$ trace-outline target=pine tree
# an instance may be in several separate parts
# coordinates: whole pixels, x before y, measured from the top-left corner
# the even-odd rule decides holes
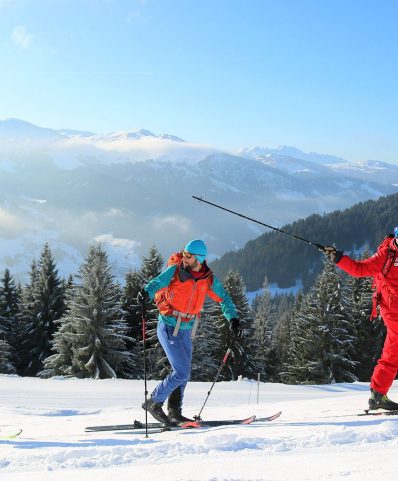
[[[274,326],[274,317],[272,314],[272,303],[268,285],[268,279],[265,277],[263,285],[263,291],[261,295],[256,296],[255,304],[256,306],[253,328],[253,348],[256,371],[260,373],[260,379],[263,381],[270,380],[274,366],[272,366],[273,362],[272,341]]]
[[[98,379],[130,376],[130,365],[131,353],[126,351],[126,326],[121,317],[120,287],[114,283],[106,253],[100,246],[91,246],[87,258],[80,268],[77,278],[80,282],[68,295],[67,311],[60,321],[61,326],[54,339],[54,346],[55,354],[47,359],[44,374],[48,375],[59,374],[84,378],[91,378]]]
[[[36,281],[38,277],[38,270],[35,258],[31,263],[29,275],[29,281],[24,288],[20,289],[21,306],[20,319],[18,324],[19,330],[19,334],[20,343],[16,351],[17,363],[17,374],[23,375],[28,364],[30,355],[25,346],[26,334],[27,326],[30,321],[29,313],[33,307],[34,299],[34,290],[36,285]]]
[[[204,317],[204,322],[200,324],[199,334],[202,336],[202,326],[204,330],[203,336],[207,334],[208,339],[201,341],[205,344],[204,349],[208,348],[208,355],[212,360],[211,365],[211,369],[215,374],[232,342],[233,336],[229,328],[229,323],[225,318],[218,303],[210,299],[205,304],[205,308],[202,314]],[[236,379],[232,365],[233,354],[230,355],[219,376],[219,380],[229,380]],[[198,358],[195,350],[193,356],[196,364]],[[198,362],[198,367],[195,368],[196,372],[203,364]],[[206,332],[208,326],[209,332]]]
[[[272,378],[273,382],[283,382],[282,374],[285,370],[289,360],[289,351],[292,341],[291,333],[292,325],[292,309],[285,312],[278,317],[273,333],[271,348],[275,355],[275,364]]]
[[[46,358],[43,370],[38,374],[42,377],[49,377],[59,375],[72,376],[73,356],[73,341],[74,337],[79,335],[73,323],[69,321],[70,306],[75,302],[78,291],[77,286],[69,286],[65,297],[66,309],[64,315],[56,321],[58,328],[53,338],[52,349],[53,354]]]
[[[69,289],[73,289],[74,285],[74,282],[73,277],[70,273],[67,280],[62,280],[63,285],[65,292],[69,290]]]
[[[221,361],[229,346],[232,346],[232,354],[228,361],[220,379],[235,380],[240,376],[251,378],[256,377],[256,372],[254,360],[254,354],[250,348],[253,337],[253,321],[252,312],[247,299],[245,291],[245,286],[239,273],[234,271],[230,270],[227,275],[224,281],[224,287],[230,296],[236,307],[237,315],[241,322],[244,332],[243,338],[232,341],[232,336],[229,328],[229,324],[223,315],[218,305],[209,308],[209,314],[213,321],[215,328],[220,332],[220,341],[217,358]]]
[[[12,353],[11,348],[7,341],[2,338],[2,334],[0,332],[0,373],[5,374],[14,374],[16,371],[15,367],[11,361],[12,357]]]
[[[278,346],[277,350],[280,361],[280,369],[279,376],[281,381],[285,383],[292,384],[296,383],[301,374],[302,366],[305,366],[301,344],[306,342],[302,331],[302,327],[300,323],[300,313],[306,297],[299,291],[296,301],[290,311],[286,312],[284,316],[280,319],[281,326],[276,325],[275,341]]]
[[[127,272],[125,279],[125,285],[122,298],[122,305],[123,319],[127,327],[127,335],[130,341],[126,342],[126,349],[131,353],[132,373],[134,379],[143,379],[143,364],[140,339],[142,341],[142,312],[141,305],[138,303],[137,298],[138,293],[142,287],[142,282],[140,274],[136,271],[133,272]]]
[[[201,314],[197,332],[193,344],[193,350],[191,376],[192,381],[213,381],[222,360],[220,357],[221,332],[214,323],[214,318],[212,315],[212,308],[216,308],[218,316],[219,312],[219,308],[212,300],[207,299]]]
[[[272,299],[273,312],[275,313],[275,322],[286,313],[291,310],[296,301],[296,296],[292,293],[287,294],[278,294],[274,297]]]
[[[158,340],[157,334],[158,310],[155,303],[153,302],[147,305],[146,314],[146,333],[147,337],[146,346],[147,370],[149,379],[155,379],[164,378],[169,370],[169,364],[162,348]],[[143,258],[142,265],[139,275],[143,281],[143,285],[159,275],[163,270],[164,260],[157,248],[154,246],[150,248],[147,256]]]
[[[6,267],[4,274],[0,280],[0,338],[4,344],[1,349],[3,362],[1,363],[4,367],[2,372],[16,372],[17,358],[17,351],[20,340],[20,293],[10,272]]]
[[[292,319],[293,307],[296,301],[296,297],[292,294],[281,294],[283,295],[278,295],[273,298],[273,310],[275,313],[275,317],[273,333],[271,341],[270,357],[271,371],[271,378],[273,382],[281,382],[281,374],[286,369],[289,353],[289,348],[292,341],[291,335],[292,327]],[[297,296],[301,296],[300,292]]]
[[[354,369],[356,363],[352,360],[353,346],[354,339],[349,321],[344,309],[344,302],[340,276],[334,264],[325,260],[323,272],[317,278],[314,286],[304,300],[297,318],[297,322],[301,333],[295,341],[296,358],[291,372],[295,372],[295,382],[327,383],[351,381],[356,380]]]
[[[23,375],[34,376],[42,370],[44,361],[51,353],[52,339],[57,327],[56,322],[63,314],[65,310],[65,292],[58,274],[54,260],[48,244],[45,244],[39,260],[38,264],[32,263],[31,278],[30,284],[26,288],[23,298],[24,338],[22,344],[23,354]]]

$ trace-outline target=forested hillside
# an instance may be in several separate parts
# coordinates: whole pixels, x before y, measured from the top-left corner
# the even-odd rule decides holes
[[[239,272],[230,270],[222,281],[235,306],[245,334],[232,342],[230,326],[217,303],[205,302],[193,353],[191,380],[212,381],[228,348],[232,349],[231,356],[219,379],[230,380],[241,377],[288,383],[325,383],[367,380],[380,353],[385,333],[381,322],[369,323],[372,306],[372,279],[349,277],[322,255],[322,269],[307,294],[271,296],[267,279],[263,281],[263,290],[250,305],[246,296],[246,287]],[[160,274],[166,262],[154,245],[142,262],[142,269],[127,273],[124,287],[115,281],[107,255],[100,245],[92,245],[78,272],[67,279],[60,278],[50,247],[45,243],[40,259],[32,261],[29,284],[18,286],[7,267],[0,279],[0,373],[48,377],[59,376],[100,379],[114,377],[143,379],[142,308],[136,295],[147,282]],[[152,300],[146,304],[146,330],[145,363],[149,379],[162,379],[170,369],[156,334],[158,311]],[[362,257],[368,257],[370,252],[365,252]]]
[[[321,270],[323,266],[323,255],[314,247],[278,232],[272,231],[263,234],[254,240],[247,242],[243,248],[226,254],[219,259],[213,262],[211,266],[219,277],[223,278],[230,269],[238,270],[241,274],[249,291],[257,290],[261,287],[266,275],[270,283],[276,283],[281,287],[293,286],[298,279],[302,280],[305,291],[313,284],[316,276]],[[326,215],[313,215],[279,228],[285,231],[324,245],[335,245],[346,252],[361,251],[367,246],[372,252],[387,233],[392,232],[394,226],[398,224],[398,193],[382,197],[375,201],[361,202],[343,211],[338,210]],[[243,221],[236,217],[236,230]],[[257,219],[266,223],[268,219]],[[244,213],[244,206],[240,212]]]

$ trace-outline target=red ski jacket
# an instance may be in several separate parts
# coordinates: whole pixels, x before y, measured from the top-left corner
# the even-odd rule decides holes
[[[337,266],[346,272],[356,277],[373,277],[373,286],[374,290],[373,299],[373,307],[371,315],[371,319],[377,317],[377,306],[380,306],[380,311],[383,318],[386,314],[398,318],[398,248],[393,237],[387,236],[378,247],[376,253],[367,259],[359,261],[356,261],[345,255],[337,262]]]

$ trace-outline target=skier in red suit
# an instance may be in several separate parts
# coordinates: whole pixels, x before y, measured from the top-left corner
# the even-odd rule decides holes
[[[398,227],[394,227],[394,234],[386,237],[378,247],[374,255],[364,260],[356,261],[330,245],[325,247],[325,255],[340,268],[349,274],[356,277],[373,277],[374,283],[373,306],[371,319],[377,318],[377,307],[388,331],[384,344],[382,354],[375,367],[371,379],[371,393],[369,401],[369,409],[398,410],[398,404],[390,400],[387,396],[388,391],[392,384],[398,372]]]

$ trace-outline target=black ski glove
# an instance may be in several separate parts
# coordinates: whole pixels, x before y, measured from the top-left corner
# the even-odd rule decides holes
[[[325,246],[324,249],[324,253],[327,258],[332,262],[337,264],[341,259],[343,255],[343,251],[338,250],[337,251],[335,247],[331,246]]]
[[[137,301],[138,303],[143,305],[149,302],[149,295],[145,288],[141,288],[137,295]]]
[[[230,320],[230,324],[229,326],[230,330],[234,335],[234,337],[239,338],[241,338],[243,335],[243,331],[242,326],[239,319],[237,318],[233,318]]]

